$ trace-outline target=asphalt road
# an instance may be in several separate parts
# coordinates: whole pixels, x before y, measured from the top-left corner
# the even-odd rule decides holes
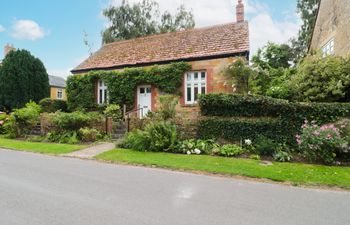
[[[350,225],[350,193],[333,191],[306,189],[240,180],[198,175],[154,169],[107,164],[76,159],[53,157],[28,153],[0,150],[0,225],[7,225],[227,225]]]

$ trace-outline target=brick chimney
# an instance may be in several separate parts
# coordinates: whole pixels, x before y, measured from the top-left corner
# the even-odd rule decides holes
[[[16,48],[13,47],[13,45],[7,44],[4,46],[4,57],[6,57],[6,55],[12,51],[16,51]]]
[[[244,22],[245,20],[244,9],[244,5],[242,1],[243,0],[238,0],[238,3],[236,7],[236,18],[237,22]]]

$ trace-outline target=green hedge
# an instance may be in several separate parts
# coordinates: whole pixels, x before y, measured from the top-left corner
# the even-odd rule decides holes
[[[184,73],[191,70],[191,65],[184,62],[180,62],[178,63],[174,63],[162,66],[155,66],[147,68],[140,68],[126,69],[122,71],[100,71],[92,72],[82,75],[74,75],[69,77],[67,81],[68,104],[69,110],[80,109],[92,109],[97,108],[95,96],[95,82],[100,79],[104,80],[108,87],[109,101],[113,104],[133,106],[137,86],[144,84],[155,85],[162,91],[169,94],[179,94],[179,90],[182,84]]]
[[[53,99],[49,98],[44,98],[46,99],[42,99],[39,103],[42,109],[42,112],[46,112],[50,113],[58,111],[66,112],[67,110],[67,105],[66,101],[62,100]]]
[[[224,138],[230,140],[238,140],[246,138],[254,138],[259,135],[263,135],[276,140],[283,141],[294,141],[294,136],[301,130],[301,126],[306,118],[310,121],[314,120],[318,123],[323,124],[336,121],[337,119],[345,117],[350,118],[350,103],[291,103],[287,101],[261,96],[248,96],[228,94],[209,94],[201,96],[200,101],[201,112],[204,117],[200,121],[198,133],[201,138]]]

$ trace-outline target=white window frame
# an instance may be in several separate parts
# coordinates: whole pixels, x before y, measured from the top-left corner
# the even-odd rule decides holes
[[[198,95],[207,93],[207,72],[205,71],[190,71],[192,72],[187,72],[185,75],[185,97],[184,95],[186,105],[193,105],[197,103],[198,102],[195,95],[195,88],[197,85],[198,91]],[[205,91],[205,93],[202,92],[203,85],[204,85]],[[188,99],[188,95],[190,94],[190,100]],[[195,79],[195,75],[197,74],[197,79]],[[204,78],[203,79],[202,74],[204,74]],[[189,92],[188,88],[190,88],[190,93]]]
[[[63,99],[63,88],[57,88],[57,99]]]
[[[322,48],[323,56],[325,57],[331,55],[335,54],[334,53],[334,49],[335,43],[334,38],[331,38]]]
[[[98,80],[97,87],[97,102],[99,105],[103,105],[107,103],[108,103],[108,88],[104,81],[102,80]]]

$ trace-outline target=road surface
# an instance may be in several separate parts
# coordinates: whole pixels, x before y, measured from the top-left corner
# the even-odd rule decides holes
[[[109,164],[78,159],[54,157],[28,153],[0,150],[0,225],[7,225],[350,225],[350,192],[306,189],[248,181],[192,174],[155,169]]]

